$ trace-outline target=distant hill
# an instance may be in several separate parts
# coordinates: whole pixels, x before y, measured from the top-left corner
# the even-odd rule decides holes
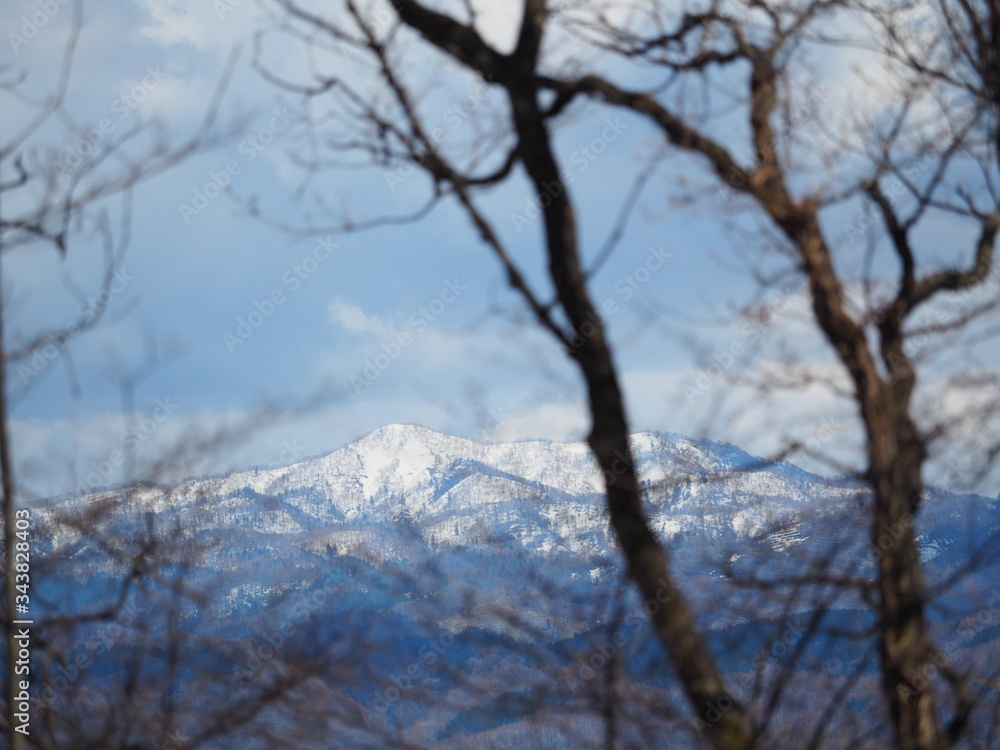
[[[427,747],[519,747],[528,735],[549,737],[536,747],[578,747],[558,723],[592,686],[583,667],[601,646],[622,638],[616,650],[628,655],[622,683],[665,701],[681,702],[642,616],[642,608],[621,570],[603,506],[602,479],[585,444],[540,441],[482,444],[413,426],[389,425],[335,452],[285,467],[194,479],[172,487],[140,486],[54,500],[40,510],[39,528],[57,529],[57,518],[104,506],[112,509],[100,522],[101,535],[126,552],[154,528],[168,533],[180,571],[185,548],[200,550],[184,575],[207,599],[184,616],[183,629],[217,645],[190,667],[211,670],[207,683],[249,690],[268,667],[248,668],[244,652],[279,627],[291,631],[282,642],[311,644],[310,659],[335,658],[339,643],[349,644],[364,666],[357,683],[337,688],[369,728],[375,715],[384,726],[411,726]],[[769,463],[728,444],[643,432],[631,438],[653,526],[672,552],[674,577],[692,599],[727,673],[763,676],[784,666],[780,658],[759,659],[789,623],[779,618],[791,612],[795,628],[821,612],[821,623],[843,629],[870,626],[870,614],[856,592],[835,595],[831,587],[778,586],[768,594],[734,585],[732,575],[774,580],[819,567],[830,576],[873,577],[867,492],[855,480],[822,478],[788,463]],[[951,584],[934,603],[942,610],[937,631],[956,657],[996,648],[1000,616],[992,626],[958,629],[963,617],[975,617],[983,593],[991,589],[995,567],[960,575],[971,554],[1000,530],[1000,507],[996,500],[929,489],[920,518],[920,543],[930,585]],[[66,529],[42,542],[41,555],[56,562],[41,586],[67,612],[113,597],[117,580],[129,573],[112,552],[98,550],[90,535]],[[820,681],[865,657],[860,644],[824,635],[795,668]],[[417,665],[419,687],[393,701],[385,696],[408,665]],[[131,642],[124,638],[104,653],[100,674],[113,674]],[[600,719],[588,714],[573,729],[600,736]],[[857,696],[872,688],[861,680]]]

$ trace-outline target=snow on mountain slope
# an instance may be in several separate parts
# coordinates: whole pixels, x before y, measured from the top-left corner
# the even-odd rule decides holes
[[[494,602],[522,595],[524,572],[543,570],[569,592],[619,580],[621,570],[604,503],[602,478],[588,449],[581,443],[522,442],[486,444],[440,434],[421,427],[390,425],[334,452],[284,467],[193,479],[171,487],[136,486],[62,500],[39,512],[40,516],[105,504],[111,509],[102,522],[103,537],[120,545],[139,544],[151,519],[181,547],[190,540],[199,550],[199,568],[231,607],[254,607],[277,593],[360,562],[372,571],[437,570],[434,589],[459,598],[462,591],[488,589]],[[651,526],[670,548],[674,575],[697,583],[690,595],[710,599],[716,595],[706,580],[723,581],[727,563],[756,571],[780,571],[806,559],[835,552],[840,564],[855,570],[857,560],[871,564],[870,522],[858,506],[868,500],[855,481],[824,479],[786,463],[767,463],[729,445],[667,434],[641,433],[631,438]],[[920,513],[920,546],[925,560],[935,560],[927,579],[946,578],[966,561],[958,552],[975,546],[1000,527],[1000,504],[993,500],[931,490]],[[41,516],[38,521],[54,531],[43,556],[69,561],[69,574],[83,580],[106,573],[108,562],[86,536]],[[245,595],[247,585],[256,586],[256,604]],[[379,592],[381,583],[363,589]]]
[[[191,480],[174,488],[133,488],[126,493],[111,491],[69,502],[88,502],[103,499],[144,511],[197,514],[198,524],[208,527],[236,527],[264,534],[289,535],[342,531],[357,538],[360,526],[398,521],[420,528],[423,539],[434,544],[472,544],[500,535],[515,535],[529,548],[543,551],[568,545],[578,552],[597,552],[609,545],[602,501],[603,480],[586,444],[537,441],[489,444],[448,436],[414,425],[388,425],[339,450],[285,467]],[[786,520],[821,497],[839,504],[854,496],[854,491],[784,464],[768,464],[728,445],[665,434],[640,433],[631,440],[655,528],[668,538],[693,528],[706,528],[720,523],[742,536],[751,536],[777,520]]]
[[[440,434],[418,426],[388,425],[342,449],[291,466],[257,473],[239,472],[220,479],[205,480],[205,488],[222,495],[247,487],[262,494],[308,489],[322,492],[347,516],[382,506],[387,500],[404,501],[409,512],[418,514],[435,510],[431,499],[425,496],[428,489],[445,482],[464,466],[490,470],[536,487],[576,497],[603,492],[603,484],[595,462],[585,444],[538,441],[486,444]],[[700,479],[723,472],[735,472],[730,480],[737,479],[743,469],[771,469],[754,473],[756,486],[767,492],[788,481],[784,474],[797,474],[796,479],[822,483],[821,479],[785,464],[770,466],[728,445],[653,433],[641,433],[632,437],[633,448],[643,481],[649,485]]]
[[[80,504],[102,498],[136,510],[175,513],[190,526],[284,538],[315,551],[352,552],[371,545],[388,551],[398,543],[402,527],[432,546],[479,545],[494,539],[513,539],[527,550],[543,553],[559,550],[586,555],[603,554],[613,547],[602,499],[603,480],[586,444],[536,441],[487,444],[441,434],[415,425],[388,425],[337,451],[284,467],[191,480],[173,488],[135,488],[69,501]],[[861,493],[852,482],[822,479],[788,463],[768,463],[727,444],[657,433],[640,433],[631,438],[653,528],[672,545],[734,544],[772,534],[771,546],[779,550],[802,543],[809,535],[802,524],[824,516],[847,513],[861,501]]]

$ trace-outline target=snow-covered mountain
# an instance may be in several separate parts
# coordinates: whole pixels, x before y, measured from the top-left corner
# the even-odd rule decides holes
[[[429,703],[419,710],[399,702],[384,708],[383,718],[403,725],[436,706],[421,736],[448,740],[532,719],[501,705],[487,715],[470,709],[469,684],[494,685],[497,694],[552,677],[553,671],[610,634],[613,601],[626,612],[630,679],[666,690],[656,640],[649,638],[638,598],[625,578],[604,509],[601,476],[585,444],[537,441],[488,444],[443,435],[421,427],[390,425],[332,453],[283,467],[188,480],[171,487],[136,486],[54,501],[38,511],[38,526],[52,531],[38,551],[54,564],[39,583],[41,594],[70,612],[114,599],[139,561],[201,593],[198,607],[187,606],[185,626],[213,655],[192,654],[193,664],[211,663],[227,680],[246,673],[247,656],[266,634],[289,630],[302,642],[371,653],[364,666],[375,675],[352,689],[350,700],[366,710],[381,703],[399,665],[417,663],[427,643],[456,642],[443,658],[449,671],[426,677]],[[863,578],[873,575],[867,491],[855,480],[821,478],[790,464],[767,462],[730,445],[669,434],[641,433],[631,438],[651,523],[671,552],[672,573],[687,592],[727,671],[745,671],[759,648],[766,646],[781,613],[827,611],[841,629],[859,626],[868,614],[859,596],[833,598],[815,586],[793,600],[734,585],[733,577],[748,572],[759,578],[801,572],[821,561],[827,571]],[[989,590],[992,568],[962,572],[971,554],[1000,530],[1000,509],[993,499],[928,490],[918,522],[929,586],[958,575],[938,602],[947,613],[976,613],[970,593]],[[812,670],[835,670],[859,657],[857,641],[817,640]],[[139,612],[168,612],[173,583],[146,588]],[[953,653],[997,638],[995,632],[980,627],[964,632]],[[570,690],[546,688],[552,706],[575,700],[575,685]],[[122,644],[102,656],[113,674]],[[515,726],[510,746],[525,746]],[[88,522],[66,524],[65,518],[90,516]],[[460,707],[443,709],[446,694]],[[954,632],[953,619],[940,626]]]
[[[261,606],[278,594],[300,588],[303,580],[319,579],[340,560],[359,560],[379,571],[403,566],[428,570],[448,559],[447,589],[457,598],[486,581],[467,557],[494,555],[491,600],[512,601],[526,588],[497,571],[545,567],[570,588],[621,579],[620,558],[608,524],[597,465],[585,444],[540,441],[487,444],[444,435],[418,426],[390,425],[334,452],[282,467],[194,479],[172,487],[138,486],[61,501],[49,512],[74,514],[91,506],[109,508],[103,530],[118,543],[143,536],[152,519],[181,543],[197,547],[200,566],[215,573],[216,611],[221,615],[244,606]],[[789,569],[821,556],[853,575],[872,576],[870,522],[863,510],[868,494],[856,481],[821,478],[791,465],[758,459],[731,445],[670,434],[640,433],[631,438],[652,525],[671,552],[673,573],[686,580],[725,580],[732,566],[761,571]],[[943,580],[964,565],[966,550],[1000,528],[1000,509],[995,501],[931,490],[923,502],[920,543],[924,560],[938,559],[928,578]],[[48,554],[73,561],[77,575],[94,575],[108,565],[85,533],[53,522],[45,525],[56,530]],[[719,595],[710,585],[696,587],[692,595],[712,601]],[[558,624],[561,632],[575,632],[586,624],[567,620]],[[726,615],[717,613],[708,623],[726,623]]]
[[[415,537],[430,549],[471,547],[503,538],[527,552],[545,554],[555,551],[580,556],[602,555],[614,551],[603,504],[602,477],[586,444],[534,441],[487,444],[441,434],[415,425],[388,425],[339,450],[287,466],[190,480],[174,487],[136,486],[63,501],[56,506],[62,511],[103,503],[115,506],[118,524],[152,515],[170,519],[188,534],[213,533],[242,537],[251,547],[264,540],[269,548],[288,545],[316,552],[395,558],[407,555]],[[868,493],[853,481],[822,478],[784,462],[766,462],[728,444],[649,432],[632,436],[632,445],[653,527],[672,549],[727,550],[742,556],[759,546],[780,551],[834,532],[841,539],[845,520],[859,525],[851,531],[862,546],[870,533],[862,510]],[[926,558],[953,544],[954,525],[997,528],[998,503],[974,495],[957,496],[930,489],[923,505],[927,531],[922,538]],[[86,543],[79,533],[57,535],[54,551]],[[213,552],[217,566],[232,567],[232,544]]]
[[[70,501],[78,505],[115,498],[118,507],[196,517],[199,524],[213,528],[236,527],[264,534],[296,535],[327,531],[334,546],[355,532],[360,524],[405,522],[419,529],[425,540],[436,545],[469,545],[499,534],[511,535],[528,548],[545,551],[565,542],[576,552],[593,551],[598,537],[606,549],[605,516],[601,501],[603,481],[588,448],[583,443],[521,442],[486,444],[448,436],[418,426],[388,425],[339,450],[284,467],[192,480],[174,488],[152,487],[102,493]],[[730,445],[667,434],[643,433],[633,436],[632,445],[655,525],[667,542],[686,532],[729,529],[739,537],[752,537],[807,510],[843,508],[859,496],[852,483],[826,480],[786,463],[769,464]]]

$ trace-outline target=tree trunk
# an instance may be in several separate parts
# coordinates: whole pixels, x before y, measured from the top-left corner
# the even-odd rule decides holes
[[[932,649],[924,614],[925,595],[914,520],[923,488],[921,469],[925,456],[925,449],[911,418],[886,387],[882,404],[867,404],[865,420],[867,426],[870,480],[874,497],[872,541],[878,550],[878,586],[880,606],[880,656],[882,667],[882,685],[895,732],[897,750],[942,750],[949,746],[939,727],[930,685]]]

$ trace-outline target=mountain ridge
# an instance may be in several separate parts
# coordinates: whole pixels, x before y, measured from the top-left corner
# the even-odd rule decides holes
[[[161,489],[195,483],[223,483],[231,478],[244,476],[269,477],[278,480],[295,470],[312,465],[332,463],[334,459],[355,447],[370,444],[387,435],[394,436],[398,447],[419,437],[428,438],[438,446],[449,444],[453,453],[459,453],[458,446],[485,450],[521,447],[531,447],[589,453],[586,442],[537,438],[491,441],[451,435],[417,424],[389,423],[332,450],[311,455],[287,464],[261,465],[215,473],[192,475],[170,483],[140,482],[129,484],[119,483],[84,492],[62,494],[47,499],[58,503],[122,492],[134,486],[146,486]],[[629,436],[638,465],[644,446],[648,450],[652,441],[683,448],[690,454],[729,456],[731,461],[707,465],[694,462],[694,468],[702,469],[699,473],[734,471],[756,471],[772,469],[785,469],[807,480],[821,484],[857,486],[857,480],[849,476],[826,477],[807,470],[790,461],[769,459],[753,455],[733,443],[706,438],[694,438],[668,431],[639,431]],[[600,485],[594,485],[594,491],[604,493]],[[640,476],[641,481],[649,481],[649,476]]]
[[[193,528],[256,535],[335,554],[346,554],[370,547],[387,556],[403,557],[401,535],[411,535],[434,549],[481,545],[509,538],[525,550],[544,554],[557,550],[586,557],[606,554],[618,546],[607,522],[603,478],[586,443],[539,440],[487,443],[448,435],[417,425],[390,424],[334,451],[273,469],[254,469],[186,480],[169,486],[136,485],[69,499],[57,505],[68,507],[103,500],[138,514],[152,513]],[[849,520],[858,544],[868,537],[859,511],[869,491],[855,480],[821,477],[785,461],[773,462],[757,458],[731,444],[668,433],[642,432],[630,436],[650,525],[663,542],[676,550],[723,547],[737,549],[765,537],[780,551],[805,542],[818,528]],[[955,523],[963,503],[976,517],[993,518],[998,504],[980,496],[952,496],[930,487],[922,515]]]
[[[357,652],[361,642],[379,682],[352,686],[350,696],[364,706],[377,706],[401,664],[414,664],[426,642],[453,641],[440,673],[428,670],[426,715],[433,715],[436,739],[472,736],[496,723],[521,722],[523,715],[497,706],[495,721],[466,708],[460,690],[471,682],[509,687],[523,680],[551,680],[544,667],[525,660],[525,654],[543,654],[562,670],[574,663],[561,654],[593,654],[593,642],[607,642],[616,617],[609,604],[629,613],[630,680],[666,688],[659,652],[609,525],[600,474],[586,444],[537,441],[482,443],[414,426],[388,425],[335,451],[274,469],[236,472],[161,487],[135,486],[67,500],[82,505],[103,500],[107,512],[91,526],[97,537],[40,516],[35,523],[53,532],[37,542],[39,555],[57,566],[37,584],[48,602],[112,602],[149,550],[161,550],[160,570],[173,571],[203,597],[182,624],[201,643],[222,644],[214,662],[193,656],[236,679],[261,679],[246,671],[246,644],[260,644],[283,623],[296,622],[295,637],[310,649]],[[803,620],[818,611],[840,628],[867,627],[870,608],[853,586],[834,596],[826,585],[807,586],[790,599],[782,589],[769,598],[739,579],[781,580],[819,570],[848,581],[875,579],[870,517],[862,511],[866,490],[855,481],[829,480],[789,464],[762,461],[733,446],[660,433],[637,433],[632,439],[650,525],[670,551],[670,575],[683,589],[728,672],[745,672],[789,614]],[[975,617],[977,592],[990,590],[992,570],[966,572],[968,554],[1000,531],[1000,503],[980,496],[956,496],[930,488],[917,522],[928,587],[945,586],[932,626],[965,649],[982,649],[979,640],[997,637],[996,629],[970,630],[954,641],[951,611]],[[810,658],[818,673],[866,662],[854,643],[817,642]],[[130,594],[140,612],[169,612],[174,581]],[[403,701],[386,705],[387,721],[415,721]],[[102,656],[110,673],[127,654],[126,643]],[[574,681],[569,694],[551,693],[557,707],[577,693]],[[458,696],[457,706],[442,708],[447,696]]]

